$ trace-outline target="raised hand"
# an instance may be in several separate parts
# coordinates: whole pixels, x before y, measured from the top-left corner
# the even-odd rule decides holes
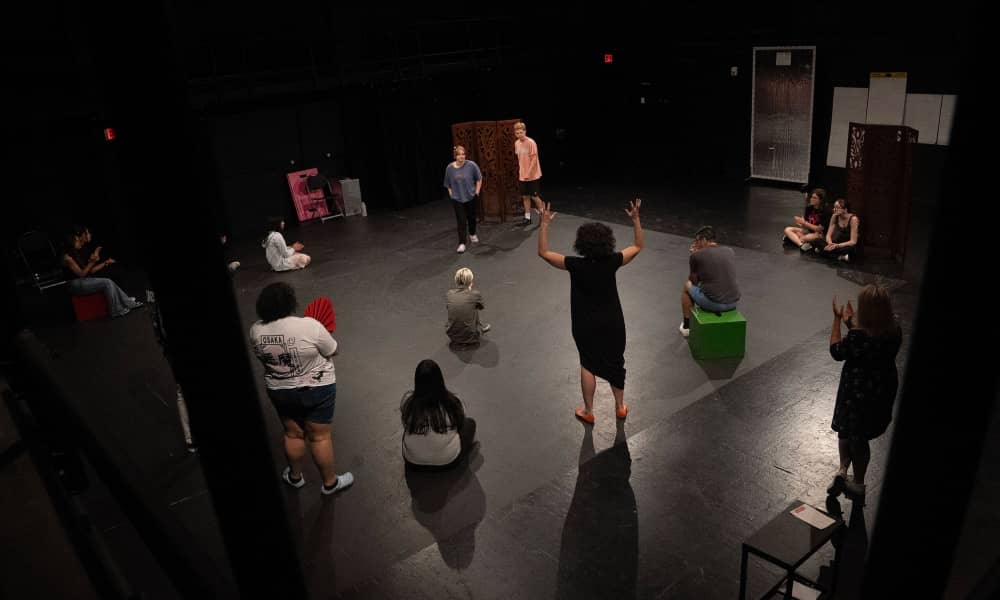
[[[542,224],[546,225],[550,223],[554,218],[557,213],[552,211],[551,210],[551,203],[545,203],[542,210],[535,209],[536,213],[540,215]]]
[[[842,319],[843,317],[844,311],[843,307],[838,307],[836,295],[833,296],[832,307],[834,316],[838,319]]]
[[[639,211],[641,204],[641,198],[636,198],[630,202],[630,207],[625,209],[625,212],[634,220],[639,219]]]
[[[299,252],[303,250],[304,249],[304,245],[302,243],[298,242],[294,242],[291,247],[297,252]]]
[[[99,261],[100,259],[100,253],[103,247],[99,246],[93,250],[93,251],[90,256],[90,260],[94,262]]]

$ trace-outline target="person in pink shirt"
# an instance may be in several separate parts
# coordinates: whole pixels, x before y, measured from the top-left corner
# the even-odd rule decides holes
[[[540,182],[542,174],[538,156],[538,148],[536,142],[526,135],[526,126],[522,121],[514,124],[514,132],[516,139],[514,145],[514,149],[518,159],[519,173],[519,186],[524,208],[524,222],[529,225],[531,221],[531,200],[533,199],[537,210],[541,213],[545,206],[540,196]]]

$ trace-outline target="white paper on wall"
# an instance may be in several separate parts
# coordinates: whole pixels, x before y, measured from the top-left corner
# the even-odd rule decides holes
[[[925,144],[936,144],[938,133],[942,99],[941,94],[907,94],[905,107],[904,124],[918,131],[918,143]]]
[[[834,92],[830,134],[828,146],[827,166],[846,167],[849,125],[850,122],[864,123],[866,119],[868,96],[868,88],[835,87]]]
[[[943,95],[942,100],[937,141],[937,145],[949,145],[950,141],[950,135],[957,97],[954,95]]]
[[[870,74],[870,79],[867,116],[866,123],[873,124],[902,125],[903,121],[906,98],[906,86],[907,82],[906,73],[896,72],[889,73],[879,72]]]

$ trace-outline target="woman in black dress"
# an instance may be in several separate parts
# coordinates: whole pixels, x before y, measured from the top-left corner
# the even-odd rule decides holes
[[[869,441],[884,433],[892,419],[893,406],[898,386],[898,376],[895,360],[901,345],[901,330],[894,316],[888,291],[879,285],[868,285],[859,293],[857,323],[854,322],[854,310],[850,303],[840,309],[833,299],[834,318],[830,342],[830,353],[835,361],[845,361],[840,380],[831,428],[838,433],[840,466],[827,492],[835,496],[845,491],[852,499],[864,502],[865,488],[864,480],[870,458]],[[845,338],[841,338],[841,321],[847,324],[849,330]],[[853,480],[847,480],[847,469],[853,465]]]
[[[571,307],[572,333],[579,353],[581,366],[581,385],[584,407],[575,409],[576,416],[587,423],[594,423],[593,400],[597,376],[610,382],[615,400],[617,418],[626,419],[628,409],[624,403],[624,383],[625,379],[624,354],[626,336],[624,320],[616,282],[616,270],[633,260],[643,247],[643,235],[639,217],[640,199],[635,199],[625,211],[632,220],[634,231],[634,243],[620,252],[614,252],[615,239],[610,228],[601,223],[591,222],[579,227],[574,248],[580,256],[567,257],[549,250],[547,238],[548,228],[556,213],[552,212],[548,203],[541,213],[538,247],[538,255],[556,268],[569,271],[571,278]]]

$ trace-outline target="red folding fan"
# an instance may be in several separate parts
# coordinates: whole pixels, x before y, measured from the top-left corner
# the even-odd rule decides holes
[[[318,297],[305,308],[305,316],[314,318],[318,321],[331,333],[336,330],[336,322],[334,308],[329,298],[325,297]]]

